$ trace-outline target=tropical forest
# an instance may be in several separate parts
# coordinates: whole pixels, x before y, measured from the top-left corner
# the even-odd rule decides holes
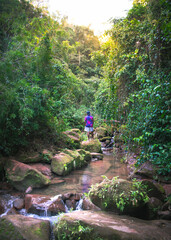
[[[0,239],[7,240],[113,240],[118,239],[129,240],[169,240],[171,236],[171,129],[170,100],[171,58],[171,2],[167,0],[133,0],[132,8],[127,12],[126,17],[109,19],[111,27],[101,36],[96,35],[90,26],[76,25],[69,22],[68,17],[59,13],[50,14],[47,7],[41,5],[39,0],[0,0]],[[86,123],[90,116],[92,120],[92,130]]]

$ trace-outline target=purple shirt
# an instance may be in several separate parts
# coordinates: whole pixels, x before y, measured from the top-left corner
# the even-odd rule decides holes
[[[87,116],[85,117],[86,127],[93,127],[93,116]]]

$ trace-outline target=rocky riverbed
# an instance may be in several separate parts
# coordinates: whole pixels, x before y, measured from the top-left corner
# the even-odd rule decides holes
[[[89,240],[100,239],[154,239],[169,240],[171,235],[170,212],[170,204],[169,200],[170,192],[170,184],[160,184],[151,178],[155,171],[149,163],[136,170],[134,166],[136,159],[136,154],[127,153],[124,149],[124,145],[122,139],[117,136],[113,136],[103,128],[98,128],[96,135],[96,139],[81,142],[80,133],[77,129],[65,132],[69,146],[73,145],[75,149],[70,148],[55,152],[44,149],[39,153],[35,153],[29,156],[23,154],[15,158],[10,158],[8,163],[5,166],[6,175],[10,184],[4,183],[1,185],[0,198],[0,239],[6,239],[15,240],[22,239],[30,240],[34,239],[38,240],[55,239],[85,239]],[[130,180],[135,177],[145,184],[150,191],[147,191],[147,201],[141,201],[136,192],[141,195],[140,189],[136,189]],[[126,211],[122,211],[122,205],[127,209],[125,204],[130,205],[130,201],[124,199],[132,200],[132,208]],[[118,192],[118,196],[114,204],[113,192]],[[117,188],[122,185],[122,189],[116,191]],[[136,195],[137,199],[130,199]],[[126,202],[118,201],[119,198]],[[89,195],[85,194],[90,191]],[[120,207],[118,211],[117,205]]]

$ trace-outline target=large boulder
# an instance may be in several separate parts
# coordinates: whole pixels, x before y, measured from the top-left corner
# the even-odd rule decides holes
[[[124,216],[124,219],[122,216],[114,215],[106,213],[99,211],[76,211],[70,213],[64,214],[60,219],[58,223],[54,227],[54,231],[55,239],[72,239],[89,240],[100,239],[111,240],[115,239],[134,240],[147,240],[151,239],[156,240],[161,239],[170,240],[171,232],[171,222],[162,220],[162,221],[158,220],[152,221],[146,221],[139,219],[131,217]]]
[[[50,225],[49,221],[41,220],[28,217],[20,215],[9,215],[7,216],[3,216],[0,220],[0,239],[7,240],[33,240],[31,239],[38,240],[49,240],[50,238]]]
[[[20,191],[24,191],[30,186],[33,188],[39,188],[48,185],[50,182],[50,180],[41,173],[35,169],[28,165],[17,161],[15,160],[10,160],[6,166],[6,172],[7,178],[10,182],[13,187]]]
[[[108,134],[107,128],[103,127],[98,127],[95,129],[95,133],[98,139],[100,139],[107,136]]]
[[[81,148],[92,153],[93,152],[99,153],[103,152],[101,150],[101,144],[99,140],[97,139],[93,139],[86,141],[82,141],[81,144]]]
[[[143,184],[142,183],[137,181],[131,182],[122,179],[114,178],[110,180],[106,177],[101,183],[91,186],[91,188],[89,192],[89,196],[92,202],[99,207],[104,210],[107,210],[116,212],[122,214],[127,214],[133,216],[142,218],[146,218],[145,214],[146,204],[149,200],[146,190]]]
[[[51,168],[54,173],[58,175],[66,175],[72,171],[73,169],[77,169],[88,164],[88,160],[89,162],[91,160],[91,156],[90,153],[82,149],[81,149],[73,151],[74,150],[63,150],[65,151],[58,154],[56,154],[53,158],[51,164]]]
[[[70,172],[72,171],[73,167],[73,157],[65,153],[61,152],[61,153],[55,155],[52,159],[51,166],[52,172],[53,172],[58,175],[66,175]]]

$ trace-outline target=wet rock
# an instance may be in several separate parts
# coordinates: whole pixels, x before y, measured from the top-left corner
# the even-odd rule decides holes
[[[107,136],[108,133],[106,128],[104,127],[98,127],[95,129],[95,133],[98,139],[100,139]]]
[[[10,214],[10,210],[12,215],[12,212],[14,212],[13,205],[13,203],[16,198],[15,196],[10,196],[12,195],[8,194],[5,193],[1,195],[0,198],[0,214]]]
[[[36,214],[41,215],[41,216],[46,214],[49,216],[53,216],[61,212],[66,212],[65,204],[64,203],[61,196],[60,195],[52,197],[51,196],[34,194],[27,194],[25,197],[25,208],[27,211],[27,212]]]
[[[12,160],[8,162],[6,169],[7,178],[10,182],[13,187],[20,191],[24,191],[30,186],[33,188],[39,188],[48,185],[50,182],[50,180],[38,171],[31,167],[26,164],[13,160]]]
[[[67,147],[80,148],[81,135],[81,131],[78,129],[72,129],[68,131],[63,132],[65,133],[62,133],[66,136],[65,143],[66,144],[69,146]]]
[[[7,240],[33,240],[31,239],[38,240],[49,240],[50,238],[50,225],[49,221],[41,220],[28,217],[20,215],[9,215],[7,216],[3,216],[0,220],[0,239]]]
[[[79,193],[65,193],[67,194],[63,194],[62,197],[63,201],[65,202],[67,200],[74,200],[78,201],[82,198],[83,194]]]
[[[66,200],[65,203],[68,209],[70,209],[75,210],[76,208],[76,202],[73,198],[73,200]]]
[[[24,199],[16,199],[13,204],[14,208],[18,209],[16,210],[22,210],[20,209],[24,208]]]
[[[81,144],[81,148],[92,153],[93,152],[99,153],[103,152],[101,150],[101,144],[99,140],[97,139],[93,139],[86,141],[82,141]]]
[[[79,202],[83,195],[84,194],[74,193],[76,194],[72,193],[65,193],[67,194],[63,194],[62,197],[63,200],[68,209],[72,209],[75,210]]]
[[[88,211],[80,211],[78,212],[73,212],[65,214],[61,217],[59,223],[54,226],[54,234],[57,239],[64,239],[66,235],[68,239],[78,239],[82,240],[87,239],[91,240],[98,239],[102,239],[109,240],[114,239],[148,240],[150,239],[157,240],[161,239],[170,240],[171,232],[171,222],[163,220],[146,221],[131,217],[124,216],[124,217],[116,215],[110,214],[105,213],[100,211],[96,212]]]

